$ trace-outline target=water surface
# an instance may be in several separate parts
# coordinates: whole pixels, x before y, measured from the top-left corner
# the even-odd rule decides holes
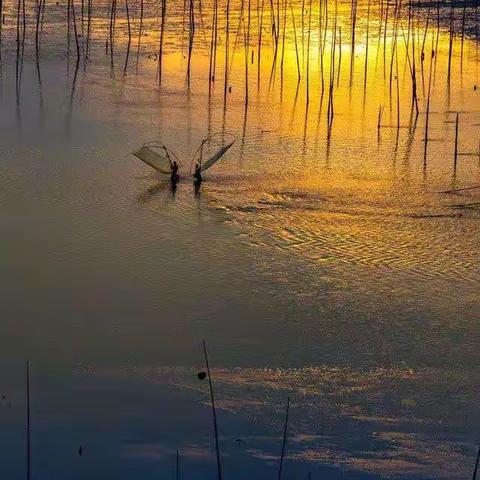
[[[393,23],[379,36],[381,6],[371,4],[368,58],[366,48],[367,3],[359,5],[355,67],[351,75],[350,4],[338,4],[338,25],[342,25],[341,63],[339,29],[334,62],[334,121],[328,122],[329,87],[322,96],[317,8],[312,16],[309,103],[307,97],[305,52],[300,48],[302,81],[297,85],[295,35],[290,20],[286,35],[283,79],[278,68],[270,82],[274,50],[267,26],[258,86],[256,38],[250,44],[255,57],[249,71],[249,102],[246,108],[243,33],[237,34],[240,5],[232,5],[231,67],[226,105],[223,96],[223,34],[220,39],[217,82],[208,90],[210,4],[204,4],[205,37],[198,26],[190,85],[186,84],[186,36],[181,36],[181,4],[168,17],[162,86],[157,79],[158,22],[155,9],[148,5],[137,73],[135,67],[139,4],[130,5],[134,38],[125,76],[126,41],[124,6],[119,6],[113,71],[104,44],[108,31],[108,7],[94,9],[90,61],[76,68],[74,39],[67,57],[64,6],[47,5],[39,66],[35,61],[33,17],[29,17],[23,61],[16,63],[15,5],[7,4],[3,46],[1,113],[2,314],[1,330],[2,390],[0,443],[7,461],[0,466],[3,477],[19,478],[24,472],[24,360],[32,361],[32,455],[34,478],[132,478],[174,475],[175,455],[179,449],[184,478],[200,478],[216,474],[208,389],[195,375],[204,363],[201,342],[205,338],[211,354],[226,478],[276,476],[281,445],[286,397],[292,400],[285,478],[312,474],[329,478],[469,478],[474,466],[479,416],[478,367],[479,188],[446,194],[441,192],[480,185],[478,59],[474,20],[468,22],[461,61],[459,35],[455,38],[450,82],[448,86],[448,10],[442,7],[439,31],[436,16],[420,8],[415,14],[418,79],[419,115],[412,113],[411,75],[403,36],[398,32],[397,55],[393,57]],[[191,157],[204,137],[216,133],[238,137],[234,149],[208,172],[197,196],[190,180]],[[182,179],[174,193],[169,181],[130,155],[142,142],[162,141],[180,156]],[[423,154],[431,56],[419,59],[424,30],[427,48],[438,38],[435,81],[431,90],[427,157]],[[330,4],[325,49],[331,53],[334,7]],[[323,64],[327,86],[333,58],[325,52]],[[454,166],[455,120],[459,112],[458,158]],[[301,29],[301,2],[293,2],[296,27]],[[390,59],[395,58],[392,91],[389,77]],[[252,31],[258,27],[253,8]]]

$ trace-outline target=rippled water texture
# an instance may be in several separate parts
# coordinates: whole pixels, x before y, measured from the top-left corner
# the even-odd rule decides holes
[[[164,478],[175,475],[175,456],[179,450],[182,478],[200,479],[217,474],[208,384],[197,379],[197,371],[205,368],[201,340],[207,340],[216,394],[224,478],[277,476],[287,396],[291,403],[284,478],[352,478],[471,479],[476,456],[480,415],[479,379],[480,129],[478,10],[476,4],[416,3],[299,1],[232,1],[229,12],[228,49],[225,2],[219,2],[215,81],[209,84],[213,10],[211,1],[175,2],[168,0],[159,84],[160,5],[146,0],[139,37],[141,1],[129,2],[130,44],[125,2],[116,5],[115,28],[110,34],[110,5],[102,3],[83,3],[75,2],[67,31],[67,5],[47,1],[39,17],[38,51],[35,42],[36,5],[26,3],[26,30],[23,36],[22,4],[4,2],[0,111],[2,252],[0,346],[0,423],[1,477],[22,478],[25,465],[24,361],[30,359],[32,383],[32,478]],[[169,181],[129,153],[148,141],[162,141],[179,156],[181,180],[174,192]],[[208,172],[198,195],[191,182],[192,158],[202,139],[215,133],[215,142],[206,143],[204,156],[214,151],[223,138],[237,137],[234,148]],[[190,36],[189,20],[195,23],[195,36]],[[193,41],[188,79],[189,40]]]

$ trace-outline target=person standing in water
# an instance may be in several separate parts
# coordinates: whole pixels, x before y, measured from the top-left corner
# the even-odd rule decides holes
[[[171,163],[171,178],[172,182],[176,182],[179,180],[178,169],[179,169],[178,165],[176,161],[173,161],[172,165]]]
[[[193,177],[194,177],[194,181],[196,184],[200,184],[202,182],[201,167],[199,163],[197,163],[195,167],[195,171]]]

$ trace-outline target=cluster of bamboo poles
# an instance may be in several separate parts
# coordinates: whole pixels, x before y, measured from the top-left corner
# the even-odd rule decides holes
[[[460,76],[464,70],[465,40],[468,31],[479,39],[478,0],[468,8],[465,0],[459,9],[455,0],[446,8],[437,0],[428,0],[424,5],[414,0],[367,0],[361,5],[355,0],[339,4],[339,0],[235,0],[211,0],[207,9],[204,0],[183,0],[183,9],[173,0],[160,0],[153,5],[146,5],[144,0],[136,0],[132,6],[125,0],[123,7],[113,0],[95,6],[93,0],[66,0],[67,59],[74,55],[77,70],[82,61],[85,69],[91,60],[93,39],[98,40],[100,33],[93,30],[93,19],[108,16],[108,31],[105,38],[105,50],[113,76],[116,59],[116,43],[120,30],[127,38],[123,74],[127,76],[134,29],[137,31],[135,72],[138,73],[143,39],[146,33],[145,16],[147,9],[158,22],[158,50],[153,54],[157,62],[157,83],[162,84],[164,77],[165,40],[167,32],[177,38],[181,36],[182,53],[186,60],[186,82],[190,87],[195,49],[207,52],[209,59],[208,84],[211,93],[221,76],[221,49],[223,49],[223,101],[225,109],[232,86],[232,67],[235,55],[243,48],[244,76],[244,102],[248,106],[252,84],[260,88],[263,70],[270,71],[268,87],[272,88],[279,77],[282,92],[287,65],[286,50],[292,48],[295,60],[295,74],[299,85],[303,84],[307,110],[314,91],[317,97],[328,99],[327,113],[328,125],[332,125],[335,114],[335,97],[342,71],[342,52],[349,50],[349,89],[360,75],[355,76],[356,56],[359,46],[364,47],[363,86],[367,91],[371,47],[376,47],[375,69],[383,67],[383,75],[389,91],[385,101],[396,108],[397,128],[401,126],[400,76],[401,60],[410,80],[411,110],[416,117],[422,108],[419,101],[420,76],[424,91],[425,135],[424,159],[426,163],[428,151],[431,97],[436,80],[439,40],[444,28],[448,33],[448,62],[446,82],[450,88],[455,53],[460,56]],[[23,56],[27,26],[26,0],[16,0],[17,65]],[[35,58],[39,67],[41,36],[45,19],[46,0],[35,0]],[[384,105],[380,105],[378,125],[381,129]],[[270,64],[266,66],[264,51],[268,48]],[[350,12],[349,20],[339,11],[339,7]],[[460,52],[456,51],[456,38],[460,36]],[[172,17],[181,17],[181,26]],[[0,55],[1,51],[2,31],[0,26]],[[359,40],[359,21],[362,35]],[[3,6],[0,0],[0,18]],[[256,62],[256,75],[252,74]],[[477,63],[479,58],[477,41]]]
[[[232,57],[236,53],[241,37],[245,53],[245,76],[249,75],[249,63],[257,62],[257,83],[261,82],[262,48],[268,45],[273,47],[270,81],[274,79],[278,69],[282,80],[284,75],[285,53],[289,36],[293,36],[298,81],[306,77],[308,90],[311,75],[312,37],[316,34],[320,72],[321,88],[325,89],[326,80],[330,80],[331,72],[324,72],[325,56],[334,57],[339,69],[342,49],[342,28],[338,0],[297,0],[294,6],[294,0],[237,0],[234,7],[231,0],[211,0],[211,25],[207,25],[205,10],[202,0],[183,0],[182,27],[172,34],[182,36],[182,49],[184,35],[188,34],[187,77],[191,76],[191,61],[195,44],[207,43],[210,57],[209,82],[216,82],[218,47],[222,36],[225,53],[225,78],[227,86]],[[364,84],[366,82],[372,33],[371,23],[378,25],[377,42],[377,52],[381,52],[381,44],[383,40],[383,63],[384,77],[389,72],[389,81],[391,86],[399,43],[403,38],[413,82],[415,82],[416,54],[416,39],[421,44],[420,57],[424,61],[427,35],[430,29],[436,29],[436,48],[438,44],[442,20],[440,0],[429,0],[427,7],[416,8],[414,2],[402,3],[406,0],[376,0],[367,0],[366,16],[363,20],[367,37],[358,41],[358,0],[349,0],[350,20],[350,83],[354,80],[355,54],[358,43],[365,46]],[[97,18],[108,13],[108,32],[105,42],[105,53],[109,54],[113,65],[117,22],[125,24],[128,37],[127,46],[127,58],[130,52],[134,22],[138,32],[137,53],[140,51],[144,30],[145,0],[135,0],[135,15],[132,18],[129,0],[125,0],[123,8],[114,0],[94,8],[93,0],[81,0],[80,7],[77,0],[67,0],[66,12],[67,38],[67,53],[70,54],[73,34],[77,61],[89,59],[92,35],[92,19],[95,12]],[[463,70],[467,14],[467,1],[462,4],[459,26],[456,16],[457,9],[456,0],[450,0],[448,24],[449,34],[448,81],[451,77],[453,50],[458,26],[461,41],[460,62]],[[158,80],[160,83],[165,36],[169,14],[178,15],[178,9],[173,0],[159,0],[150,8],[159,19]],[[22,45],[27,26],[26,0],[16,0],[17,44]],[[40,37],[45,18],[46,0],[35,0],[35,45],[37,57],[40,50]],[[478,0],[474,2],[473,13],[476,38],[479,33]],[[3,0],[0,0],[0,17],[3,17]],[[3,20],[0,24],[0,43],[2,38]],[[391,44],[390,59],[387,53],[389,40]],[[204,42],[197,39],[200,29]],[[269,42],[264,41],[267,33],[270,37]],[[378,12],[375,19],[374,6]],[[248,88],[245,93],[248,101]],[[413,88],[414,102],[416,93]],[[426,11],[426,16],[419,13]]]

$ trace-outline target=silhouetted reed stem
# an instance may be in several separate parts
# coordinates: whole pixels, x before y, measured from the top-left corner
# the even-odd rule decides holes
[[[71,14],[71,9],[70,4],[72,0],[67,0],[67,60],[69,61],[70,57],[70,53],[71,33],[71,22],[70,18]],[[18,5],[20,5],[20,0],[18,0]],[[18,21],[17,23],[17,29],[18,27]]]
[[[0,59],[1,57],[2,38],[3,28],[3,0],[0,0]]]
[[[307,55],[306,78],[306,103],[308,108],[310,100],[310,54],[311,38],[312,16],[312,0],[309,0],[309,14],[307,34]]]
[[[425,130],[424,145],[424,166],[426,166],[427,160],[428,147],[429,135],[429,124],[430,106],[431,98],[432,76],[432,70],[434,59],[435,54],[433,48],[434,35],[432,33],[432,48],[430,65],[428,90],[426,110]]]
[[[39,43],[40,26],[41,12],[41,8],[42,4],[41,0],[37,0],[36,3],[36,16],[35,37],[35,49],[36,61],[38,65],[39,59],[39,52],[40,48]]]
[[[226,4],[225,19],[225,51],[224,74],[224,110],[226,110],[227,100],[228,83],[229,77],[229,53],[230,31],[230,0],[227,0]]]
[[[283,0],[283,24],[282,43],[281,64],[280,71],[281,69],[281,80],[282,86],[283,88],[284,70],[285,51],[286,35],[287,12],[287,4],[288,0]]]
[[[461,44],[460,65],[460,70],[461,76],[463,73],[463,67],[464,47],[465,31],[466,11],[467,2],[468,1],[464,0],[462,15],[461,36]]]
[[[298,82],[300,82],[301,78],[300,60],[299,55],[299,50],[297,36],[297,31],[295,19],[294,8],[293,10],[292,0],[290,0],[290,5],[292,20],[293,31],[294,35],[295,47],[296,58],[297,70]]]
[[[455,132],[454,153],[454,173],[455,175],[457,170],[458,156],[458,148],[459,128],[459,115],[457,112],[456,116],[455,127]]]
[[[30,365],[28,360],[26,363],[26,479],[29,480],[31,479],[31,426],[30,421],[31,417],[30,400]]]
[[[143,30],[144,5],[144,0],[140,0],[140,18],[139,22],[138,41],[137,47],[136,64],[136,72],[138,75],[139,59],[140,55],[141,41]]]
[[[220,456],[220,452],[218,436],[218,429],[216,413],[214,393],[213,386],[213,382],[211,376],[207,352],[206,342],[203,340],[203,348],[206,366],[209,384],[212,407],[213,422],[214,426],[215,444],[216,451],[217,467],[218,480],[222,480],[222,472]]]
[[[165,30],[167,7],[167,0],[161,0],[161,11],[160,34],[159,44],[158,65],[158,82],[161,86],[163,77],[163,56],[164,44]]]
[[[180,478],[180,459],[179,452],[177,449],[176,456],[176,480],[179,480]]]
[[[191,76],[191,65],[193,49],[195,37],[195,11],[194,0],[190,0],[189,5],[189,40],[188,51],[187,74],[187,82],[190,86]]]
[[[109,29],[109,39],[110,59],[111,69],[113,74],[114,62],[114,33],[115,29],[116,11],[116,0],[111,0],[110,18]]]
[[[480,461],[480,446],[478,452],[476,460],[476,462],[472,478],[472,480],[476,480],[478,469]]]
[[[85,48],[84,57],[84,68],[86,68],[87,61],[89,60],[90,56],[90,46],[91,28],[92,6],[92,4],[93,0],[88,0],[87,3],[87,32]]]
[[[289,410],[290,404],[290,400],[288,396],[287,398],[287,403],[285,416],[284,429],[283,434],[282,447],[280,459],[278,475],[278,480],[281,480],[284,460],[285,455],[286,451],[288,432]]]
[[[244,50],[245,60],[245,105],[248,105],[249,101],[249,57],[250,39],[251,17],[251,0],[248,0],[247,13],[247,22],[246,27],[244,21],[244,46],[245,52]]]
[[[209,71],[209,91],[211,91],[212,84],[215,80],[216,70],[217,44],[218,38],[218,0],[214,0],[212,15],[211,39],[210,46]]]
[[[449,43],[448,64],[447,83],[450,87],[451,77],[451,69],[453,49],[454,37],[455,34],[454,29],[454,18],[455,0],[451,0],[450,15],[449,38]]]
[[[257,15],[259,16],[258,27],[258,44],[257,67],[257,84],[259,88],[260,86],[261,70],[262,50],[263,28],[264,16],[265,0],[262,0],[261,8]]]
[[[75,11],[74,0],[71,0],[70,4],[71,8],[71,15],[73,27],[73,33],[74,31],[76,50],[77,58],[76,63],[77,67],[78,67],[80,60],[80,47],[77,28],[76,17]]]
[[[357,0],[351,0],[351,52],[350,75],[350,86],[352,85],[353,81],[355,61],[356,26],[357,18]]]
[[[366,91],[367,81],[368,64],[369,50],[369,43],[370,21],[370,16],[371,0],[368,0],[367,15],[367,21],[366,42],[365,62],[364,69],[364,91]]]
[[[124,66],[124,77],[127,73],[128,65],[130,52],[131,40],[131,28],[130,17],[128,0],[125,0],[125,7],[127,23],[127,33],[128,35],[127,48]]]

